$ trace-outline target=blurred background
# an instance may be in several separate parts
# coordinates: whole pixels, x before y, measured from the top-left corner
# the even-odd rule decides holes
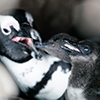
[[[44,41],[45,41],[55,34],[62,32],[65,32],[79,38],[80,39],[84,39],[89,38],[94,40],[98,42],[99,41],[100,43],[100,0],[0,0],[0,11],[1,13],[4,9],[5,10],[13,8],[20,8],[26,10],[32,14],[35,21],[34,22],[34,26],[40,34],[43,40]],[[6,86],[5,85],[11,86],[7,91],[16,90],[16,92],[10,92],[14,95],[18,95],[18,89],[15,83],[13,83],[15,88],[11,88],[12,86],[8,81],[6,78],[8,75],[2,73],[2,75],[0,74],[2,79],[5,79],[5,81],[7,84],[4,84],[4,86],[1,86],[0,88],[0,94],[3,90],[1,87],[5,87]],[[1,69],[2,72],[5,69]],[[6,92],[8,93],[7,95],[11,93]],[[2,63],[1,66],[3,66]]]
[[[43,39],[43,40],[47,40],[49,38],[54,34],[56,34],[60,32],[66,32],[75,36],[82,38],[89,38],[100,37],[100,4],[100,0],[58,0],[60,1],[56,0],[20,0],[0,0],[1,1],[0,6],[0,11],[2,11],[6,9],[15,8],[21,8],[26,10],[30,12],[33,16],[35,20],[35,26],[37,30],[38,30],[40,34]]]

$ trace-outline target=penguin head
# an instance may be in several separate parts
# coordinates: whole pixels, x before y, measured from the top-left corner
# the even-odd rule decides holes
[[[24,34],[21,30],[19,23],[14,17],[10,16],[6,16],[0,15],[0,55],[5,56],[10,59],[16,62],[20,62],[19,63],[27,61],[32,58],[31,54],[32,50],[32,48],[31,44],[33,43],[33,39],[31,38],[30,38],[29,34],[25,33],[24,31]]]
[[[1,11],[1,15],[9,15],[14,17],[19,23],[21,30],[25,33],[26,33],[31,36],[34,40],[35,41],[37,41],[41,43],[42,41],[42,40],[39,34],[34,28],[34,20],[31,14],[28,12],[22,9],[8,9],[10,10],[6,10],[2,12]]]
[[[41,45],[37,45],[37,47],[45,51],[50,54],[59,58],[65,62],[67,62],[71,63],[71,61],[77,61],[75,60],[80,61],[80,60],[84,61],[87,61],[91,59],[93,61],[95,61],[96,57],[97,58],[100,51],[99,52],[100,48],[99,45],[93,41],[89,40],[78,41],[78,39],[76,39],[76,38],[69,35],[63,34],[62,35],[62,36],[59,34],[58,33],[56,37],[56,35],[49,40],[50,41],[45,42]]]
[[[68,63],[69,61],[70,63],[70,60],[68,56],[64,54],[66,54],[66,51],[62,49],[61,48],[62,45],[67,42],[67,40],[71,42],[76,42],[79,40],[77,38],[73,37],[66,33],[60,33],[58,34],[57,34],[53,36],[47,41],[41,44],[37,44],[36,47],[45,51],[50,54],[59,58]]]
[[[90,62],[94,63],[92,62],[96,63],[95,62],[99,56],[100,50],[100,46],[98,44],[91,40],[81,40],[83,41],[79,41],[76,43],[69,43],[71,42],[65,43],[61,46],[62,50],[65,50],[68,56],[70,57],[71,61],[76,62],[81,62],[79,61],[86,62]]]

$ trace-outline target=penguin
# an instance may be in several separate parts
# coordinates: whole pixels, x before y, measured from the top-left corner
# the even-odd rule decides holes
[[[63,95],[66,90],[68,83],[68,78],[67,78],[70,74],[71,66],[69,63],[67,64],[58,58],[48,54],[47,53],[43,51],[38,49],[38,53],[39,51],[42,55],[43,56],[41,60],[40,60],[36,58],[36,54],[33,48],[32,44],[32,42],[34,46],[34,42],[31,41],[34,39],[31,35],[22,30],[22,29],[18,21],[12,16],[9,16],[17,23],[14,23],[10,18],[9,20],[8,16],[2,15],[2,17],[0,23],[0,48],[1,46],[0,53],[0,58],[2,62],[7,68],[13,77],[18,86],[25,96],[22,98],[33,100],[37,99],[40,100],[63,100],[65,99]],[[13,24],[8,24],[8,23],[12,23]]]
[[[100,45],[95,42],[91,40],[87,40],[75,41],[72,40],[67,38],[66,40],[62,37],[61,37],[63,41],[63,39],[66,41],[62,42],[59,38],[58,41],[60,42],[53,42],[52,41],[53,45],[55,44],[55,46],[50,45],[51,44],[50,42],[46,42],[41,45],[38,45],[38,47],[47,52],[58,57],[64,61],[67,62],[67,61],[71,63],[72,66],[71,73],[68,79],[68,86],[65,95],[66,100],[100,100]],[[66,60],[63,56],[62,58],[61,55],[63,53],[62,57],[63,55],[68,56]],[[55,53],[55,49],[56,47],[56,51]],[[49,49],[50,47],[50,51]]]
[[[1,12],[0,13],[2,15],[9,15],[14,17],[19,23],[21,28],[23,28],[24,31],[28,33],[31,33],[31,35],[33,38],[34,39],[39,41],[42,42],[42,40],[39,33],[34,29],[35,25],[34,24],[34,19],[32,15],[27,11],[22,9],[10,9],[8,10],[8,9]],[[27,30],[26,31],[26,29],[27,29]],[[35,31],[34,32],[34,30],[35,30]]]
[[[32,37],[35,43],[36,42],[42,43],[42,40],[39,33],[35,30],[34,25],[34,20],[32,16],[29,12],[22,9],[9,9],[2,11],[0,14],[3,15],[7,16],[8,15],[13,16],[19,23],[21,30],[22,31],[25,33],[27,33],[27,34],[31,36],[29,37]],[[36,54],[37,59],[41,58],[41,56],[37,50],[36,49],[34,45],[32,46]],[[16,41],[16,38],[15,39]]]
[[[67,43],[67,40],[72,42],[76,42],[79,40],[77,38],[69,35],[70,34],[64,33],[59,33],[57,34],[56,34],[50,38],[50,39],[46,41],[41,44],[37,43],[36,46],[38,48],[54,56],[59,58],[65,62],[68,63],[70,63],[69,59],[70,60],[68,56],[64,54],[67,52],[65,51],[62,52],[61,48],[61,44],[62,46],[66,41]]]

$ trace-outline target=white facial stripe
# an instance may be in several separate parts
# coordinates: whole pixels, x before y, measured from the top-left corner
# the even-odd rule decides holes
[[[26,12],[25,11],[25,15],[27,19],[27,21],[31,24],[29,25],[33,27],[32,23],[33,23],[34,20],[30,13]]]
[[[75,51],[80,52],[79,49],[78,49],[72,45],[70,44],[64,44],[64,46],[69,48],[70,49]]]
[[[9,26],[13,26],[18,32],[20,29],[20,27],[18,22],[15,18],[14,20],[14,17],[10,16],[6,16],[0,15],[0,23],[1,29],[11,27]]]

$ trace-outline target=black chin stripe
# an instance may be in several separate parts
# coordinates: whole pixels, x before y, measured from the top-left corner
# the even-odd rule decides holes
[[[69,64],[67,64],[61,61],[58,62],[54,62],[54,64],[52,64],[49,70],[45,75],[40,82],[36,82],[38,83],[32,88],[29,88],[28,92],[27,93],[32,96],[34,96],[39,93],[40,90],[44,88],[47,83],[51,78],[53,73],[57,70],[58,66],[61,66],[62,68],[62,72],[63,70],[65,74],[65,71],[68,67],[69,71],[71,69],[71,65]]]

